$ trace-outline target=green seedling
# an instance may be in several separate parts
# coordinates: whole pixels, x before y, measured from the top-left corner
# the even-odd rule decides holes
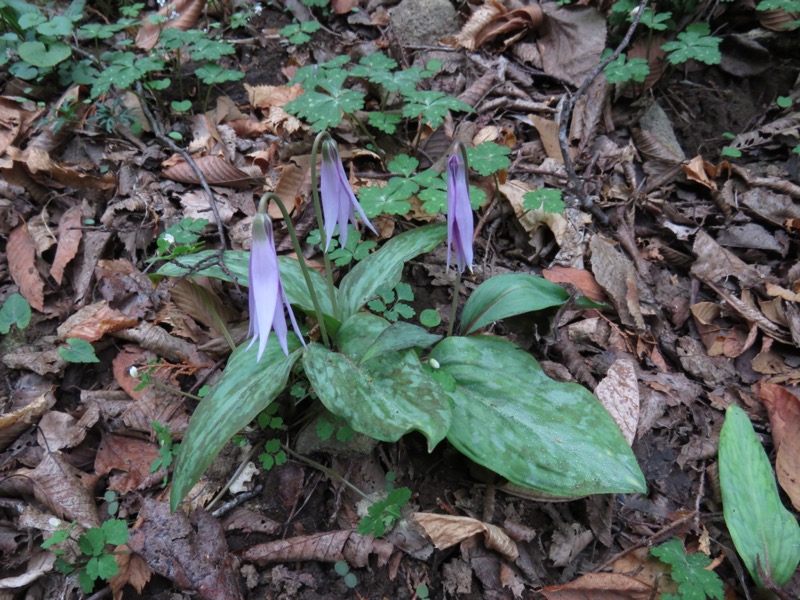
[[[69,363],[95,363],[100,362],[91,343],[79,338],[70,338],[66,340],[67,347],[59,347],[58,352],[59,356]]]
[[[8,334],[12,326],[16,326],[18,330],[22,331],[27,328],[30,323],[32,313],[30,305],[25,298],[18,293],[14,293],[7,298],[0,310],[0,334],[4,335]]]
[[[363,535],[372,535],[376,537],[382,536],[386,531],[391,529],[394,525],[402,516],[402,508],[407,504],[411,497],[412,493],[410,488],[402,487],[391,490],[383,501],[376,502],[369,506],[367,515],[362,518],[357,528],[357,532]]]

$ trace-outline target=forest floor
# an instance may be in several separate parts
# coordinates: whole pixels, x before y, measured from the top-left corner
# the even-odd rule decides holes
[[[120,573],[96,578],[91,598],[474,598],[622,599],[705,598],[678,587],[681,574],[649,551],[677,537],[690,555],[706,555],[728,598],[755,598],[757,589],[725,525],[716,450],[728,406],[744,408],[775,472],[782,504],[796,516],[800,503],[800,152],[800,49],[796,32],[772,31],[747,1],[676,8],[672,32],[638,28],[627,54],[649,60],[651,74],[643,84],[610,84],[602,74],[576,97],[606,48],[616,48],[628,26],[610,26],[608,5],[555,6],[450,5],[448,1],[347,2],[314,9],[287,0],[285,6],[240,5],[248,25],[224,33],[237,50],[217,62],[245,76],[207,89],[190,76],[198,65],[184,62],[185,81],[157,97],[114,88],[55,130],[66,93],[54,80],[35,86],[6,75],[0,105],[0,301],[20,293],[34,311],[28,324],[6,311],[2,316],[0,451],[0,598],[78,598],[80,570],[115,546],[111,532],[94,550],[69,541],[43,550],[42,543],[74,521],[73,539],[112,516],[126,521],[130,539],[112,554]],[[355,191],[389,181],[391,157],[408,153],[420,171],[440,165],[454,138],[471,147],[488,141],[509,149],[509,162],[487,176],[473,171],[471,183],[487,197],[476,213],[475,270],[464,277],[461,301],[492,274],[528,272],[610,306],[602,312],[565,308],[498,321],[486,330],[525,348],[554,380],[576,382],[593,391],[626,430],[648,486],[645,494],[602,494],[560,502],[514,487],[442,442],[429,453],[424,437],[413,432],[396,443],[321,445],[302,436],[305,421],[289,393],[279,398],[279,438],[291,452],[268,470],[256,457],[269,433],[253,425],[222,451],[189,497],[190,514],[169,512],[169,459],[197,404],[192,395],[219,379],[230,353],[223,329],[239,344],[247,338],[247,295],[244,287],[210,278],[151,277],[160,267],[157,238],[185,218],[209,220],[196,234],[206,249],[248,250],[257,199],[268,190],[284,198],[301,238],[316,228],[309,172],[314,131],[282,108],[303,90],[287,83],[300,69],[347,53],[353,62],[383,51],[403,68],[440,66],[420,85],[461,99],[473,112],[450,111],[435,128],[407,118],[392,135],[345,120],[332,128]],[[356,536],[359,500],[339,479],[367,491],[402,485],[413,492],[408,511],[468,517],[439,548],[406,521],[381,538]],[[444,335],[449,323],[454,274],[442,246],[407,263],[402,280],[411,288],[411,323],[431,308],[442,318],[432,331]],[[660,47],[693,21],[707,22],[720,41],[721,61],[668,64]],[[379,237],[362,230],[362,240],[377,241],[443,217],[412,196],[406,209],[371,211]],[[543,188],[563,191],[564,210],[526,210],[525,194]],[[191,155],[214,191],[214,212],[197,176],[158,128]],[[347,85],[369,98],[359,118],[386,101],[371,83],[349,78]],[[291,23],[320,22],[304,44],[276,32]],[[272,210],[279,254],[293,253],[280,213]],[[206,10],[193,12],[195,30],[231,18]],[[799,598],[800,574],[793,577],[774,597]],[[58,572],[54,547],[79,569],[68,576]],[[317,246],[306,244],[303,252],[313,267],[323,268]],[[119,120],[105,129],[95,117],[101,105]],[[557,123],[568,107],[573,118],[560,141]],[[148,387],[130,376],[156,364]],[[563,141],[571,153],[575,173],[564,168]],[[183,0],[175,5],[182,18],[197,4]],[[145,127],[132,129],[119,115],[130,113]],[[92,343],[87,349],[65,342],[76,338]],[[295,452],[324,465],[323,472]]]

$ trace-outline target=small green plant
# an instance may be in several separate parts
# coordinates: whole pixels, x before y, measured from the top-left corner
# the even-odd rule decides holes
[[[605,67],[605,71],[606,78],[609,83],[620,84],[632,82],[641,83],[645,81],[650,71],[646,58],[632,58],[628,60],[625,54],[623,53]],[[603,55],[610,54],[612,50],[608,49]]]
[[[379,289],[377,293],[379,297],[367,303],[367,305],[372,311],[382,314],[388,321],[395,322],[401,317],[407,319],[413,318],[416,313],[414,309],[404,302],[412,302],[414,298],[413,290],[410,285],[400,282],[393,289],[387,286]]]
[[[367,515],[362,518],[357,528],[357,532],[363,535],[372,535],[376,537],[382,536],[387,530],[391,529],[394,525],[402,516],[402,508],[407,504],[411,497],[412,493],[410,488],[402,487],[391,490],[384,500],[371,504],[368,509]]]
[[[201,250],[204,244],[200,239],[203,231],[208,223],[207,219],[202,218],[198,219],[187,217],[166,229],[159,237],[156,242],[156,257],[147,260],[150,262],[165,260],[173,260],[189,254],[193,254]]]
[[[287,457],[285,451],[281,449],[281,444],[279,439],[275,438],[265,442],[264,447],[264,452],[259,455],[259,460],[262,466],[265,470],[269,470],[276,466],[280,466],[286,463]]]
[[[493,142],[484,142],[475,147],[466,149],[470,168],[481,176],[489,176],[503,170],[507,170],[510,166],[511,162],[509,157],[510,153],[510,149],[506,146],[497,144]]]
[[[557,189],[544,188],[526,193],[523,197],[523,209],[528,210],[541,210],[550,213],[562,213],[565,209],[565,204],[562,198],[562,191]]]
[[[354,438],[354,430],[342,419],[328,413],[327,417],[322,417],[317,420],[315,427],[315,431],[319,439],[324,442],[328,440],[335,434],[336,439],[341,442],[346,443],[350,441]]]
[[[7,298],[0,310],[0,334],[5,335],[9,333],[12,325],[15,325],[20,332],[29,326],[31,318],[31,307],[25,298],[18,293],[14,293]]]
[[[776,104],[781,108],[789,108],[793,105],[793,101],[791,97],[781,96],[776,97]]]
[[[437,327],[441,322],[441,317],[438,311],[434,309],[426,309],[421,311],[419,315],[419,320],[422,325],[426,327]]]
[[[311,35],[317,31],[323,26],[317,21],[312,20],[301,23],[293,23],[284,27],[278,31],[279,35],[285,37],[291,44],[300,45],[307,43],[311,40]]]
[[[723,600],[724,596],[723,583],[720,577],[713,571],[706,568],[711,564],[712,560],[703,553],[687,554],[681,539],[673,538],[667,542],[651,549],[650,553],[664,563],[670,566],[670,576],[678,585],[678,594],[662,594],[662,600],[704,600],[708,598],[718,600]]]
[[[722,38],[710,36],[710,26],[706,23],[693,23],[688,26],[684,32],[679,33],[676,40],[664,44],[660,47],[666,51],[669,62],[674,65],[683,63],[689,60],[694,60],[711,65],[715,65],[721,63],[721,54],[719,48]]]
[[[67,347],[59,347],[58,353],[66,362],[73,363],[95,363],[100,362],[91,343],[79,338],[70,338],[66,340]]]
[[[427,584],[423,583],[417,585],[415,589],[415,593],[417,597],[421,600],[427,600],[429,597],[429,589]],[[561,0],[568,3],[570,0]]]
[[[108,514],[112,517],[118,512],[119,508],[119,500],[116,492],[112,490],[107,490],[102,498],[108,503],[107,510]]]
[[[274,403],[269,405],[266,409],[259,414],[257,419],[258,425],[261,429],[267,430],[265,429],[280,430],[283,426],[283,417],[275,416],[280,406]]]
[[[173,443],[169,427],[153,421],[152,426],[154,431],[159,445],[159,457],[155,459],[149,468],[149,473],[154,473],[162,469],[168,470],[172,464],[177,453],[180,447],[180,443]],[[168,480],[168,475],[165,475],[161,486],[166,487]]]
[[[342,577],[345,584],[349,589],[355,588],[358,584],[358,580],[355,574],[351,572],[349,565],[344,561],[337,561],[334,565],[335,572]]]
[[[99,579],[107,581],[120,572],[113,552],[108,550],[107,546],[117,546],[127,543],[129,535],[127,524],[124,520],[116,519],[109,519],[103,523],[101,527],[91,528],[77,538],[77,545],[81,554],[76,562],[68,562],[64,557],[66,553],[63,549],[55,547],[66,542],[75,526],[75,522],[71,523],[67,528],[57,531],[40,545],[44,549],[49,549],[57,555],[56,566],[61,572],[67,575],[79,570],[78,580],[83,592],[89,594],[93,590],[95,581]]]

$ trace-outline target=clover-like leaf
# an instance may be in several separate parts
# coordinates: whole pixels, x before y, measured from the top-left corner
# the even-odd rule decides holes
[[[470,106],[456,98],[439,91],[415,91],[403,94],[407,102],[403,109],[403,115],[408,118],[420,118],[434,128],[440,127],[449,111],[475,112]]]
[[[722,38],[710,36],[710,26],[706,23],[693,23],[687,27],[685,31],[678,34],[676,41],[667,42],[660,47],[668,53],[667,58],[671,64],[680,64],[689,60],[695,60],[711,65],[719,64],[721,60],[721,54],[719,48]]]
[[[509,157],[510,151],[508,147],[491,142],[485,142],[473,148],[466,149],[470,168],[482,176],[488,176],[493,174],[502,170],[508,169],[510,165],[510,161]]]

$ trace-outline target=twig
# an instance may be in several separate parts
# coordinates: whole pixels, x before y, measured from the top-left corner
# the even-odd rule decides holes
[[[150,110],[144,98],[144,92],[140,81],[136,81],[136,87],[137,93],[142,101],[141,106],[145,115],[153,130],[154,135],[161,143],[182,156],[198,178],[201,186],[207,195],[210,206],[218,225],[218,234],[221,246],[219,251],[221,268],[233,279],[236,279],[226,270],[227,268],[222,260],[222,254],[227,248],[223,223],[218,210],[215,196],[209,185],[207,180],[201,170],[188,152],[179,146],[170,138],[165,134],[160,124]]]
[[[608,217],[597,207],[586,193],[577,175],[570,155],[567,137],[567,129],[577,100],[584,94],[595,79],[605,67],[618,57],[631,41],[633,34],[641,19],[649,0],[641,0],[635,17],[623,39],[611,55],[599,63],[567,102],[560,115],[558,136],[560,148],[572,191],[579,200],[582,207],[588,210],[604,224],[608,224]]]
[[[252,490],[239,494],[229,501],[223,504],[211,513],[213,517],[218,518],[247,501],[259,495],[263,490],[263,486],[259,484]]]

